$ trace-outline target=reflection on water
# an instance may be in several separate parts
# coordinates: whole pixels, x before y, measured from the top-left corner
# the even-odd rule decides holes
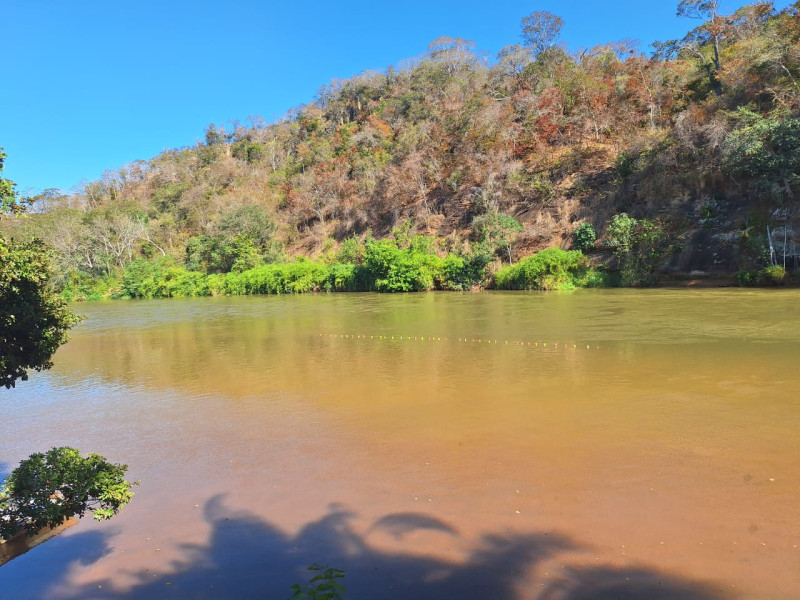
[[[303,566],[317,560],[346,568],[349,588],[365,596],[384,585],[386,597],[609,598],[796,598],[800,593],[800,444],[796,433],[800,424],[800,322],[795,291],[703,290],[625,290],[551,294],[499,294],[335,295],[127,302],[78,306],[89,317],[57,355],[55,368],[4,394],[0,407],[0,463],[14,464],[32,452],[65,443],[130,464],[130,475],[143,481],[133,504],[109,524],[85,523],[0,569],[0,585],[23,598],[85,598],[90,588],[106,590],[98,597],[153,597],[174,584],[193,597],[264,597],[264,589],[284,596],[290,584],[304,579]],[[95,545],[106,549],[85,564],[74,559]],[[52,578],[33,582],[43,563],[51,566]],[[59,546],[86,549],[59,553]]]

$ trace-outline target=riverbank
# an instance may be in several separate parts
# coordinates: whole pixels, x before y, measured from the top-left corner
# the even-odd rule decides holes
[[[499,270],[484,281],[476,281],[458,273],[446,258],[420,265],[409,262],[396,266],[381,279],[365,265],[336,263],[330,264],[301,259],[296,262],[266,265],[240,272],[211,274],[189,271],[170,261],[136,262],[126,269],[104,278],[72,278],[62,290],[62,297],[72,302],[124,299],[286,294],[330,292],[482,291],[486,289],[509,290],[564,290],[584,288],[634,287],[684,288],[765,287],[799,287],[800,281],[793,273],[772,279],[759,273],[707,273],[703,272],[652,274],[644,286],[622,286],[619,272],[586,263],[580,255],[556,249],[543,257],[535,255],[516,264]]]
[[[62,292],[66,300],[73,301],[109,298],[154,298],[237,295],[289,294],[325,291],[334,292],[374,292],[459,291],[484,288],[501,289],[530,289],[547,290],[613,286],[617,284],[616,278],[601,265],[595,265],[579,250],[546,249],[511,265],[499,267],[491,261],[491,255],[480,253],[437,255],[425,239],[402,248],[392,240],[381,240],[366,244],[364,251],[352,260],[313,260],[301,257],[292,262],[262,264],[249,269],[218,273],[191,271],[170,258],[153,260],[135,259],[123,269],[101,278],[74,277],[68,281]]]

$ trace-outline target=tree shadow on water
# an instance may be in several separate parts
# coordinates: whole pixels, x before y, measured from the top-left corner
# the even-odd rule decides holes
[[[377,534],[406,541],[424,539],[426,535],[443,535],[458,539],[459,533],[447,523],[423,513],[396,513],[379,518],[361,535],[351,525],[356,515],[339,506],[333,506],[329,513],[303,527],[295,536],[289,536],[254,514],[226,509],[221,496],[207,501],[203,512],[213,531],[207,546],[184,545],[184,559],[168,564],[162,573],[138,573],[132,589],[114,593],[112,581],[94,581],[73,596],[82,599],[117,598],[129,600],[170,598],[279,600],[289,598],[291,585],[309,581],[308,565],[320,563],[344,570],[347,599],[427,600],[451,598],[510,600],[609,600],[614,597],[634,600],[720,600],[730,597],[718,595],[701,583],[665,576],[655,571],[602,567],[566,569],[559,580],[523,589],[532,570],[561,553],[581,550],[571,539],[554,533],[486,535],[461,563],[423,555],[424,547],[417,548],[419,553],[390,552],[375,546],[368,539]]]

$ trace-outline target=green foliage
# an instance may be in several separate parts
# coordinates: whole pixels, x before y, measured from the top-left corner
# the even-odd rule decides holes
[[[230,136],[221,128],[218,129],[213,123],[207,126],[205,133],[205,144],[208,146],[212,146],[221,144],[229,140]]]
[[[68,340],[67,331],[81,319],[69,311],[64,301],[55,293],[50,284],[51,275],[51,250],[37,239],[22,244],[0,238],[0,384],[7,388],[14,387],[16,380],[27,380],[30,368],[39,371],[52,367],[51,357],[59,346]]]
[[[264,147],[260,144],[256,142],[250,142],[246,140],[243,140],[232,145],[231,151],[233,156],[250,164],[260,162],[264,156]]]
[[[163,212],[173,210],[179,201],[182,195],[189,187],[188,183],[169,183],[155,190],[153,193],[152,203],[157,210]]]
[[[261,262],[262,258],[253,240],[249,235],[240,233],[236,235],[221,247],[224,267],[230,264],[229,271],[238,272],[254,268]]]
[[[772,265],[764,268],[762,271],[762,278],[765,283],[772,285],[782,285],[785,283],[787,274],[785,267],[778,265]]]
[[[571,289],[582,286],[586,281],[590,281],[588,274],[591,269],[587,260],[579,250],[567,251],[557,248],[549,248],[520,261],[515,265],[503,268],[495,274],[495,286],[499,289],[531,289],[542,290]]]
[[[800,119],[767,118],[741,107],[737,114],[744,125],[731,132],[725,140],[723,168],[731,174],[748,178],[756,188],[770,193],[778,198],[793,197],[791,186],[797,183],[800,178]]]
[[[511,246],[517,235],[523,228],[517,220],[510,216],[499,212],[495,210],[491,210],[473,220],[473,229],[476,234],[480,243],[487,244],[494,251],[500,250],[505,252],[510,264],[512,263],[511,252]]]
[[[607,235],[608,243],[614,248],[614,252],[618,262],[621,285],[628,287],[633,286],[652,285],[656,279],[656,270],[660,261],[670,248],[670,241],[662,226],[657,222],[647,219],[637,220],[630,217],[625,213],[621,213],[614,216],[609,223]]]
[[[197,235],[192,237],[187,241],[185,265],[187,269],[194,271],[201,271],[209,273],[214,272],[220,272],[220,262],[217,254],[218,242],[213,237],[206,235]]]
[[[335,256],[335,262],[345,264],[350,263],[356,265],[362,264],[365,248],[364,243],[358,238],[354,236],[343,240]]]
[[[740,271],[737,278],[739,285],[747,287],[762,286],[778,286],[786,284],[787,274],[786,270],[783,266],[777,265],[771,265],[759,270],[746,270]]]
[[[230,273],[226,275],[221,289],[223,293],[234,295],[299,293],[318,291],[326,289],[330,273],[327,265],[307,260],[301,260],[294,263],[272,264],[264,265],[238,273]]]
[[[591,223],[585,222],[578,225],[574,232],[574,236],[576,245],[580,250],[585,251],[593,249],[597,238],[596,232],[594,227]]]
[[[229,238],[214,236],[201,235],[190,238],[187,243],[186,254],[186,266],[189,270],[202,271],[209,273],[226,273],[232,271],[239,272],[253,268],[262,262],[262,257],[252,238],[245,234],[237,234]]]
[[[67,302],[88,301],[94,301],[107,299],[118,294],[122,284],[121,275],[117,273],[105,276],[92,276],[86,273],[79,271],[73,271],[68,277],[60,293],[61,298]]]
[[[11,211],[16,202],[16,184],[12,181],[2,177],[2,172],[4,168],[4,163],[7,155],[0,146],[0,212],[6,212]]]
[[[634,230],[637,224],[637,220],[628,216],[627,213],[621,213],[613,216],[608,226],[607,237],[609,245],[614,248],[615,252],[619,254],[624,254],[629,253],[634,242]]]
[[[771,255],[766,231],[769,221],[768,217],[762,214],[749,214],[739,232],[739,251],[744,264],[750,267],[765,265],[770,262]]]
[[[315,564],[307,568],[310,571],[319,573],[309,579],[309,584],[303,586],[296,584],[291,587],[292,594],[289,600],[344,600],[345,587],[336,580],[345,578],[345,572],[340,569]]]
[[[218,232],[224,239],[229,239],[236,235],[244,235],[252,239],[253,243],[259,246],[263,246],[273,237],[277,228],[268,211],[260,205],[247,204],[226,212],[222,214],[218,224]]]
[[[446,257],[442,268],[443,280],[443,288],[451,290],[465,290],[484,285],[487,277],[486,269],[493,259],[493,254],[486,244],[474,244],[468,253],[458,254],[450,254]]]
[[[626,151],[622,151],[617,157],[615,166],[618,174],[623,181],[636,172],[637,168],[636,157]]]
[[[737,277],[738,285],[746,287],[752,287],[758,285],[758,270],[753,270],[748,269],[746,270],[742,270],[738,273]]]
[[[130,483],[124,479],[128,466],[108,462],[104,457],[92,453],[83,458],[78,450],[68,447],[57,447],[45,453],[37,453],[24,460],[13,470],[0,489],[0,537],[10,539],[22,529],[32,535],[45,527],[57,527],[73,516],[81,517],[88,511],[92,510],[94,519],[103,521],[110,518],[133,498],[131,487],[139,482]]]
[[[424,236],[417,236],[408,248],[399,248],[397,240],[368,240],[364,251],[364,265],[375,278],[375,290],[385,292],[397,292],[424,291],[434,289],[435,283],[441,279],[443,260],[439,257],[428,252],[430,245]]]
[[[203,273],[187,271],[178,265],[171,259],[167,257],[152,261],[137,259],[128,264],[123,272],[121,289],[114,297],[131,298],[157,298],[207,296],[211,294],[207,279]]]
[[[215,235],[194,235],[187,241],[185,266],[190,270],[211,273],[241,272],[253,268],[266,261],[271,262],[284,256],[282,246],[273,240],[276,226],[270,215],[263,207],[256,205],[244,205],[221,215]]]

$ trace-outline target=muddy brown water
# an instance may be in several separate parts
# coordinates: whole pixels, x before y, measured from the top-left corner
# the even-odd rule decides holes
[[[348,598],[645,599],[795,599],[800,597],[800,298],[798,290],[658,290],[590,290],[567,294],[506,293],[390,295],[355,294],[102,303],[77,306],[88,318],[55,357],[56,367],[0,395],[0,475],[32,452],[67,444],[129,464],[129,476],[142,481],[132,504],[110,522],[98,524],[88,519],[0,568],[0,596],[5,599],[166,598],[287,598],[291,584],[308,580],[307,566],[318,562],[344,568]]]

